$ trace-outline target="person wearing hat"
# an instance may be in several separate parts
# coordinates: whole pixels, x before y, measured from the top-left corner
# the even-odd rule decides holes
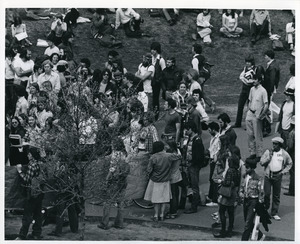
[[[243,203],[244,217],[245,225],[241,240],[244,241],[248,241],[252,232],[254,226],[255,210],[254,210],[257,203],[259,202],[263,203],[264,199],[263,179],[255,172],[255,170],[257,163],[255,159],[248,157],[245,161],[246,174],[244,178],[241,183],[241,186],[239,191],[239,195]],[[265,237],[263,233],[259,229],[258,240],[262,241]]]
[[[202,117],[199,111],[197,110],[196,109],[197,103],[194,97],[190,96],[191,97],[188,97],[186,101],[187,105],[187,110],[186,117],[185,121],[188,123],[189,121],[193,121],[195,123],[197,130],[198,134],[201,135],[202,133],[202,128],[201,123]]]
[[[43,88],[43,83],[47,81],[50,81],[52,85],[53,91],[57,94],[58,94],[61,88],[60,79],[58,74],[52,70],[53,66],[52,62],[51,61],[47,59],[42,64],[42,65],[44,69],[44,73],[43,73],[38,76],[38,80],[37,82],[41,90],[45,90]]]
[[[290,172],[290,180],[288,192],[285,192],[284,195],[293,196],[295,195],[295,116],[296,115],[292,116],[290,124],[291,128],[291,130],[287,139],[287,151],[291,157],[292,161],[294,162],[289,172]]]
[[[248,136],[248,145],[251,156],[249,157],[259,159],[263,152],[263,120],[266,115],[268,108],[268,100],[267,91],[261,86],[261,80],[258,75],[254,75],[253,78],[254,82],[253,83],[254,86],[250,89],[247,115],[246,116],[246,128]]]
[[[144,91],[147,95],[148,97],[148,110],[152,110],[153,106],[153,89],[151,83],[155,73],[155,68],[153,64],[152,63],[152,55],[149,53],[145,53],[147,54],[143,55],[143,62],[138,66],[138,70],[135,74],[136,77],[140,79],[143,83]]]
[[[289,133],[291,130],[291,122],[292,118],[295,114],[295,103],[294,90],[290,88],[288,88],[288,89],[284,91],[285,96],[285,100],[282,104],[279,114],[278,123],[278,133],[279,131],[281,137],[284,141],[283,146],[283,148],[286,148],[286,144]]]
[[[282,148],[284,141],[281,137],[276,137],[272,139],[273,147],[272,149],[267,149],[262,156],[260,160],[260,164],[264,167],[264,186],[265,196],[264,200],[266,209],[270,209],[270,197],[272,191],[272,203],[271,214],[272,218],[278,221],[282,219],[278,216],[278,212],[280,201],[281,183],[283,174],[287,173],[291,168],[293,164],[292,160],[289,154]]]
[[[255,61],[253,56],[252,55],[248,55],[245,59],[245,66],[242,72],[239,77],[239,78],[242,82],[242,89],[239,98],[238,105],[238,109],[235,123],[232,127],[237,128],[241,127],[242,118],[243,116],[243,112],[244,106],[248,99],[251,87],[253,86],[253,76],[255,75],[256,71]]]

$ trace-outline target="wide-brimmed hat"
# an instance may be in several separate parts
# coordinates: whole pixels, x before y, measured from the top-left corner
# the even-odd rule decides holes
[[[285,90],[284,93],[285,95],[294,96],[295,92],[295,90],[291,88],[289,88]]]

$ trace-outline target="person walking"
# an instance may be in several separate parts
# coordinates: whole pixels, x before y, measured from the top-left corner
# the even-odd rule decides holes
[[[272,149],[267,149],[262,156],[260,160],[260,164],[264,167],[264,186],[265,196],[264,200],[266,209],[270,209],[271,193],[272,191],[272,202],[271,215],[274,220],[280,221],[281,219],[278,213],[280,202],[281,185],[282,181],[282,176],[286,173],[291,169],[293,163],[291,158],[289,154],[282,148],[284,141],[281,137],[276,137],[272,139],[273,147]]]

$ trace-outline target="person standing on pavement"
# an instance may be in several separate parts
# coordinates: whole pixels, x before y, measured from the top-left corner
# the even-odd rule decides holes
[[[231,154],[228,159],[228,165],[229,167],[225,174],[224,179],[221,183],[221,188],[224,187],[230,187],[230,197],[220,194],[219,200],[219,214],[221,222],[221,230],[219,233],[215,233],[213,237],[219,238],[232,237],[232,233],[234,221],[234,206],[236,201],[238,190],[240,183],[240,173],[238,169],[239,167],[239,159],[237,155],[233,154]],[[226,230],[226,212],[227,211],[229,220],[229,224],[227,232]]]
[[[162,135],[162,139],[167,142],[171,141],[175,141],[178,144],[180,141],[181,118],[181,116],[175,111],[176,105],[176,101],[169,97],[165,103],[165,110],[167,110],[166,115],[165,113],[164,120],[166,125],[164,129],[164,131]]]
[[[209,149],[208,148],[210,155],[210,173],[209,178],[210,184],[209,189],[208,198],[211,199],[211,202],[206,204],[206,206],[211,207],[218,206],[217,200],[218,196],[218,184],[214,182],[212,178],[217,160],[218,155],[221,145],[219,137],[220,136],[219,131],[219,124],[215,122],[210,122],[208,125],[208,132],[210,133],[211,137]]]
[[[239,191],[239,195],[243,203],[243,208],[245,225],[241,240],[244,241],[248,241],[250,237],[252,231],[254,227],[255,207],[258,202],[263,203],[264,199],[263,179],[255,172],[256,165],[257,163],[255,159],[247,158],[245,161],[246,174],[241,183],[241,186]],[[266,236],[259,230],[258,236],[258,240],[263,241]]]
[[[295,196],[295,116],[293,116],[290,123],[291,125],[291,130],[287,139],[287,151],[291,157],[293,164],[289,172],[290,172],[290,179],[288,192],[285,192],[284,195],[291,196]]]
[[[158,119],[159,113],[159,99],[162,82],[162,76],[163,72],[166,67],[166,63],[164,59],[161,55],[161,44],[158,42],[155,42],[151,43],[150,49],[152,57],[152,65],[153,65],[155,69],[151,84],[153,91],[153,109],[156,114],[156,120]]]
[[[242,89],[239,98],[237,115],[235,125],[234,123],[233,128],[237,128],[241,127],[241,124],[243,115],[243,111],[245,104],[247,101],[249,96],[250,90],[253,85],[253,76],[255,75],[256,71],[255,61],[253,56],[251,55],[250,55],[245,58],[245,62],[246,64],[239,78],[242,82]]]
[[[246,117],[246,128],[248,136],[248,145],[250,153],[250,158],[256,158],[258,162],[263,152],[263,119],[265,116],[268,109],[268,102],[267,91],[262,87],[260,79],[254,76],[254,85],[251,89],[249,95],[248,109]]]
[[[187,160],[188,171],[190,176],[191,186],[193,192],[193,196],[191,206],[191,208],[184,211],[185,214],[197,213],[197,208],[200,202],[199,176],[199,173],[202,165],[204,161],[204,148],[203,143],[201,137],[202,136],[198,134],[198,130],[196,124],[192,121],[188,121],[186,125],[185,126],[185,134],[189,137],[187,145],[186,162]]]
[[[197,110],[196,109],[197,104],[195,99],[193,98],[195,97],[189,96],[186,101],[187,105],[187,112],[186,116],[187,116],[185,120],[187,122],[192,121],[194,122],[197,129],[197,132],[200,137],[202,133],[201,119],[202,120],[200,112]]]
[[[265,196],[264,200],[266,209],[270,209],[270,202],[271,190],[272,192],[272,202],[271,215],[274,220],[280,221],[281,219],[278,214],[278,212],[280,201],[281,184],[282,180],[282,176],[286,173],[291,169],[293,163],[291,158],[289,154],[282,148],[283,143],[284,143],[283,139],[279,137],[272,138],[273,148],[265,151],[260,160],[260,164],[264,167],[264,186]]]
[[[220,130],[220,135],[224,135],[228,137],[229,143],[234,146],[236,143],[237,136],[234,130],[230,124],[231,121],[230,118],[227,113],[222,113],[216,118],[219,120]]]
[[[167,153],[164,150],[164,142],[158,141],[153,143],[153,154],[150,159],[147,169],[147,172],[149,176],[149,181],[144,197],[145,200],[150,201],[154,204],[154,212],[153,221],[156,222],[159,220],[163,221],[165,217],[165,209],[166,205],[172,197],[170,184],[171,172],[171,167],[174,162],[175,161],[180,159],[182,155]]]
[[[279,131],[281,137],[284,141],[283,148],[286,149],[286,145],[289,134],[292,128],[291,126],[291,122],[292,118],[295,114],[295,99],[294,95],[295,91],[290,88],[284,91],[284,93],[286,98],[284,102],[283,101],[279,114],[278,121],[278,133]]]
[[[175,57],[168,57],[166,60],[166,67],[162,72],[162,81],[161,85],[162,91],[162,97],[165,101],[169,96],[170,98],[175,91],[176,91],[181,80],[182,80],[183,70],[179,69],[176,65],[176,61]]]

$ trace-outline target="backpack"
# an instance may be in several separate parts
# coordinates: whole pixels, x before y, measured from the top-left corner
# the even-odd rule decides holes
[[[198,64],[199,76],[204,77],[206,82],[211,76],[211,67],[215,66],[211,64],[210,64],[206,61],[205,57],[201,55],[196,55],[198,56],[194,57],[198,59]]]

